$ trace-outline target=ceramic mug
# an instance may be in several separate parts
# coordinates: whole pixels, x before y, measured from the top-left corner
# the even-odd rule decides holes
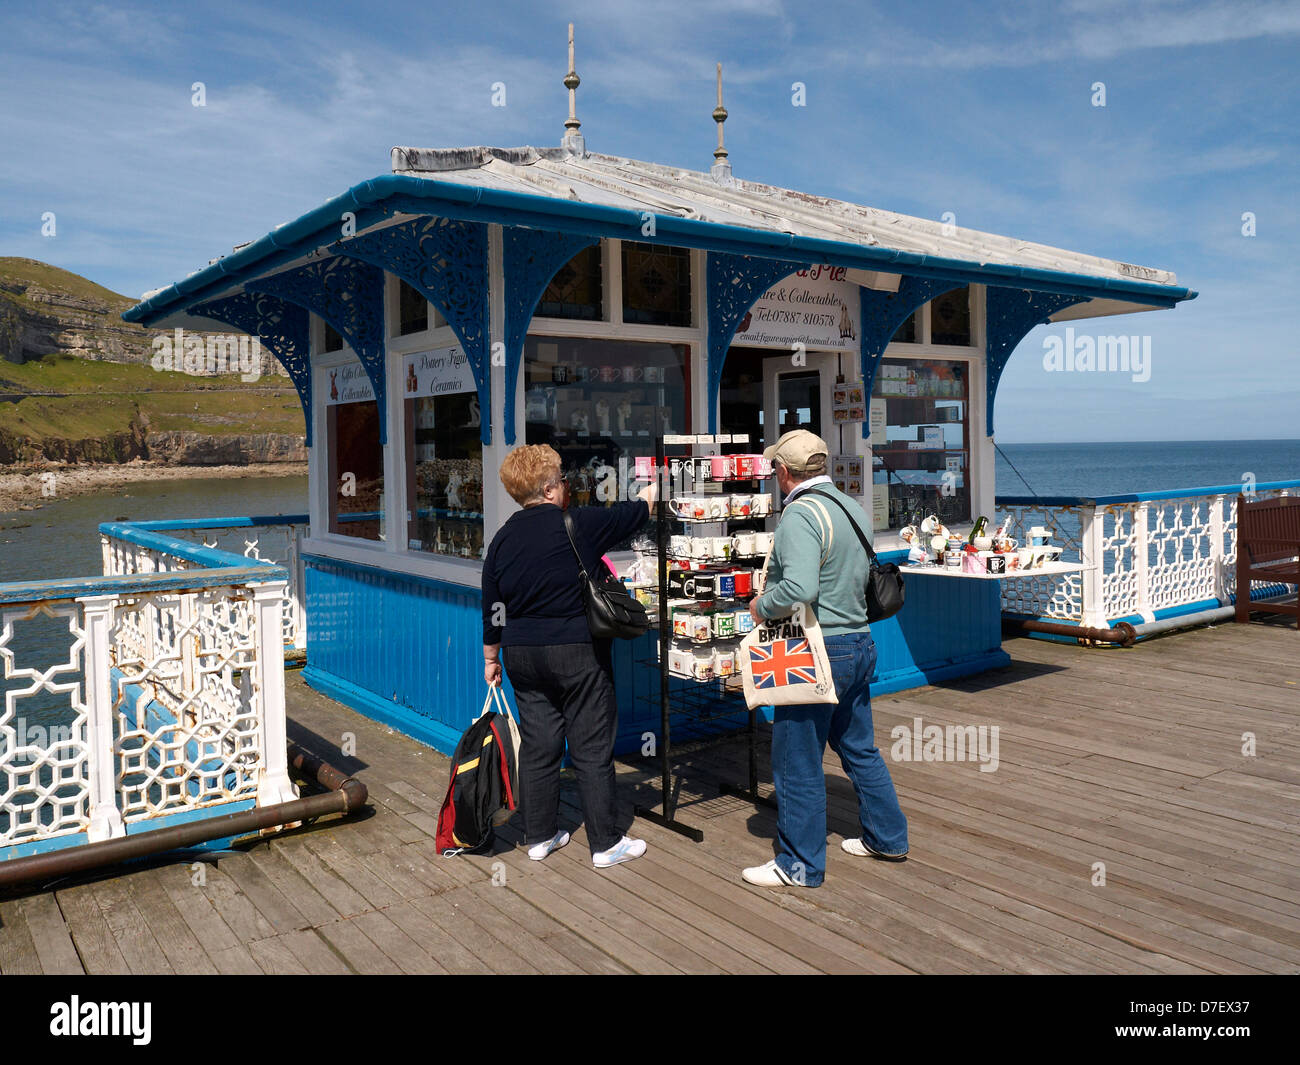
[[[774,533],[770,532],[759,532],[755,534],[756,554],[766,555],[772,550],[774,539]]]
[[[672,614],[673,637],[690,638],[693,612],[686,609],[675,609]]]
[[[712,631],[712,623],[710,617],[705,614],[695,614],[691,616],[690,629],[690,638],[697,643],[707,643],[711,639]]]
[[[552,379],[554,383],[559,384],[567,383],[569,376],[569,368],[566,364],[558,363],[553,366],[552,375]]]
[[[745,634],[753,630],[755,623],[753,616],[747,609],[735,611],[736,625],[736,630],[738,634]]]
[[[732,494],[729,498],[729,508],[730,516],[735,517],[748,517],[752,514],[753,496],[745,494]]]
[[[715,676],[723,677],[732,675],[735,671],[735,651],[730,648],[720,648],[713,649],[713,672]]]
[[[674,646],[669,649],[669,671],[682,676],[692,676],[694,657],[693,651],[688,648],[682,648]]]
[[[751,504],[750,517],[765,517],[771,514],[772,506],[772,499],[770,495],[766,493],[761,493],[754,495],[751,499]]]
[[[761,478],[771,477],[773,473],[772,461],[760,454],[754,456],[754,476]]]
[[[755,456],[751,454],[734,455],[735,475],[737,479],[746,479],[754,477],[755,473]]]
[[[636,365],[625,365],[622,369],[622,380],[627,383],[636,383],[642,381],[644,377],[644,368]]]
[[[693,559],[705,560],[712,557],[712,538],[708,537],[688,537],[689,545],[689,556]]]
[[[733,556],[751,557],[756,554],[756,535],[752,533],[739,533],[733,539]]]
[[[732,479],[736,474],[733,456],[718,455],[710,457],[710,475],[713,480],[725,480]]]
[[[647,383],[662,383],[664,380],[664,368],[660,366],[649,365],[644,368],[644,381]]]
[[[732,555],[733,545],[731,536],[717,536],[707,538],[710,545],[710,558],[729,561]]]
[[[716,574],[697,572],[687,577],[683,584],[683,592],[687,597],[700,601],[710,601],[716,597]]]
[[[711,621],[713,635],[720,638],[728,638],[736,635],[736,621],[734,612],[728,611],[721,611],[712,615]]]
[[[752,585],[753,571],[746,569],[740,569],[733,572],[735,595],[738,597],[746,597],[750,595],[752,591]]]
[[[669,551],[672,556],[676,558],[685,558],[690,557],[691,537],[684,535],[672,535],[669,539]]]
[[[621,380],[621,371],[619,367],[607,365],[599,368],[598,372],[598,380],[603,383],[612,383]]]
[[[736,586],[735,575],[730,572],[722,573],[717,576],[716,584],[718,597],[722,599],[731,599],[735,598],[736,592]]]
[[[712,679],[713,675],[713,651],[707,647],[694,650],[692,657],[692,669],[691,674],[696,680],[705,681]]]
[[[765,590],[767,577],[765,572],[760,569],[755,569],[753,573],[752,581],[753,593],[756,596],[762,595]]]

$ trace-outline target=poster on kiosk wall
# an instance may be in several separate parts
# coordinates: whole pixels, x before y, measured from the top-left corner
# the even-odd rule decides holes
[[[732,342],[737,345],[778,347],[788,349],[798,343],[807,348],[858,351],[860,341],[860,292],[858,284],[845,280],[846,268],[821,265],[811,267],[788,276],[763,293],[742,320]]]

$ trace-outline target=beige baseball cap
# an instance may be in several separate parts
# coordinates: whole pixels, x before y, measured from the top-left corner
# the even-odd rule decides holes
[[[830,450],[824,440],[807,430],[797,429],[782,435],[776,444],[765,449],[763,455],[769,460],[778,461],[794,473],[808,472],[810,468],[824,468]]]

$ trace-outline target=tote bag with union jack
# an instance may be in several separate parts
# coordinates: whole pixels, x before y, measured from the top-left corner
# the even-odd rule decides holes
[[[741,641],[736,669],[741,673],[747,705],[752,709],[760,706],[834,703],[838,701],[821,631],[814,609],[810,605],[800,604],[792,616],[767,620],[759,624]]]

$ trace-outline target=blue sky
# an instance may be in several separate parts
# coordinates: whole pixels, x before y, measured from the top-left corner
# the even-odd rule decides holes
[[[1201,297],[1175,310],[1076,323],[1076,331],[1150,335],[1151,379],[1044,371],[1042,328],[1022,342],[1003,379],[997,408],[999,441],[1190,439],[1294,436],[1300,401],[1297,239],[1299,233],[1300,3],[1107,0],[989,3],[787,3],[776,0],[584,0],[564,5],[503,2],[476,5],[350,4],[74,4],[57,2],[0,8],[0,253],[48,260],[130,296],[169,283],[374,174],[386,172],[391,145],[557,144],[563,132],[566,23],[577,23],[579,113],[590,150],[703,169],[712,162],[713,63],[725,64],[728,145],[736,175],[934,219],[951,210],[958,224],[1171,270]],[[41,236],[41,215],[55,212],[57,236]],[[806,84],[807,107],[790,104],[794,81]],[[491,106],[494,82],[506,83],[506,107]],[[206,107],[190,105],[195,81],[206,84]],[[1106,107],[1092,106],[1094,82],[1105,84]],[[1255,214],[1256,236],[1242,235],[1244,212]]]

